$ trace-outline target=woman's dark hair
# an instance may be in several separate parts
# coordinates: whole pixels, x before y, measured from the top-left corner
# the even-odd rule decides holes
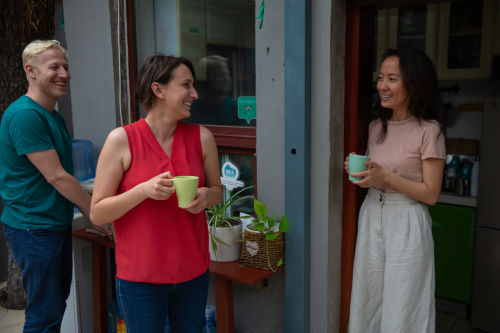
[[[420,50],[415,48],[399,48],[395,49],[389,49],[382,55],[382,63],[386,58],[394,56],[399,58],[399,66],[401,73],[404,88],[408,92],[410,99],[408,107],[410,114],[416,117],[418,121],[425,120],[435,120],[439,123],[442,133],[445,134],[446,122],[446,116],[443,107],[435,68],[428,56]],[[387,132],[387,127],[388,121],[392,116],[392,109],[382,108],[379,95],[377,103],[380,118],[383,126],[383,130],[379,141],[383,141]]]
[[[147,58],[141,67],[139,72],[136,93],[137,100],[147,109],[151,108],[156,98],[151,88],[151,83],[156,82],[162,84],[167,84],[171,79],[173,70],[182,64],[186,65],[190,70],[195,80],[196,80],[194,67],[188,59],[184,57],[167,56],[162,54],[157,54]]]

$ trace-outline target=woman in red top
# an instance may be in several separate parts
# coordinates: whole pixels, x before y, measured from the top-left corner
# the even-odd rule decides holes
[[[208,268],[209,264],[208,239],[205,208],[220,202],[222,194],[216,144],[209,130],[201,126],[180,122],[190,116],[191,103],[199,96],[194,88],[195,74],[191,63],[187,58],[156,55],[147,59],[139,74],[137,96],[147,113],[146,118],[114,130],[109,134],[99,158],[91,207],[91,220],[100,226],[114,220],[117,266],[116,287],[118,302],[129,333],[140,332],[163,332],[168,313],[173,332],[200,332],[203,327],[208,285]],[[185,209],[179,208],[170,178],[182,175],[199,176],[199,187],[194,201]]]

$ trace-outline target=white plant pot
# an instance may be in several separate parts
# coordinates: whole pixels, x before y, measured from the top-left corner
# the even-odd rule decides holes
[[[232,229],[225,227],[216,227],[216,236],[226,244],[217,242],[217,247],[216,254],[213,250],[211,243],[209,239],[209,246],[210,256],[212,261],[227,262],[239,260],[240,256],[241,246],[241,242],[236,242]],[[240,224],[232,227],[236,235],[236,239],[240,240],[241,238],[242,225]]]

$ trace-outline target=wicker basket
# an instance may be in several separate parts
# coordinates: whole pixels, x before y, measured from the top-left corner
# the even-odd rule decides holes
[[[274,240],[266,242],[264,234],[245,231],[243,233],[240,261],[242,264],[266,270],[275,270],[278,260],[284,258],[284,238],[282,233]],[[268,258],[268,254],[269,252],[269,261]],[[268,246],[268,251],[266,249]]]

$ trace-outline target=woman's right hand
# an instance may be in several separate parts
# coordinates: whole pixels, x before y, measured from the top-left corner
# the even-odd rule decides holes
[[[173,183],[171,179],[173,178],[168,170],[167,172],[160,174],[141,184],[142,189],[144,192],[146,197],[156,200],[165,200],[169,199],[171,195],[176,192],[173,187],[172,188]]]

